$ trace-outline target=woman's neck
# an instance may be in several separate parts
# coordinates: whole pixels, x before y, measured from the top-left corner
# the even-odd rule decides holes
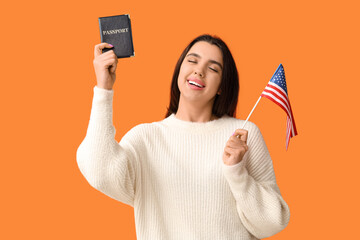
[[[199,106],[181,101],[181,97],[180,99],[178,109],[175,115],[176,117],[177,118],[185,121],[196,122],[207,122],[219,118],[212,114],[212,105],[203,106]]]

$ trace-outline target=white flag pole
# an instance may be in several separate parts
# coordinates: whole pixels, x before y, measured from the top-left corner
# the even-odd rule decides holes
[[[245,121],[242,127],[240,128],[243,129],[244,129],[244,127],[246,124],[248,120],[252,114],[254,110],[259,102],[261,98],[261,96],[260,96],[253,108]]]

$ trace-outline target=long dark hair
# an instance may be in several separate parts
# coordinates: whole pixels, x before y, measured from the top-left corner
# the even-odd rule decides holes
[[[171,93],[169,107],[167,107],[167,112],[165,116],[166,117],[170,116],[172,113],[176,113],[178,109],[180,95],[180,91],[177,83],[181,65],[186,55],[190,49],[195,43],[200,41],[204,41],[217,46],[222,51],[223,61],[223,66],[221,82],[220,87],[220,95],[216,95],[212,110],[212,113],[219,118],[226,114],[232,117],[236,117],[236,108],[238,100],[239,86],[239,82],[238,73],[235,62],[229,49],[225,43],[219,37],[206,34],[197,37],[185,48],[177,62],[173,75],[172,79],[171,88]]]

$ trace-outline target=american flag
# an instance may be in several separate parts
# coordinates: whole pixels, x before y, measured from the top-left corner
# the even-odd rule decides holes
[[[276,104],[280,107],[286,112],[287,116],[286,142],[286,149],[288,149],[289,143],[291,138],[297,135],[297,132],[294,119],[288,95],[286,82],[284,69],[281,63],[272,77],[262,93],[261,96],[267,98]]]

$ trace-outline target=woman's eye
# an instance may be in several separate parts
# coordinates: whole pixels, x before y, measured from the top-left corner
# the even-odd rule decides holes
[[[213,68],[209,67],[209,69],[215,72],[217,72],[219,71]]]
[[[197,62],[194,60],[188,60],[188,62],[195,63]]]

